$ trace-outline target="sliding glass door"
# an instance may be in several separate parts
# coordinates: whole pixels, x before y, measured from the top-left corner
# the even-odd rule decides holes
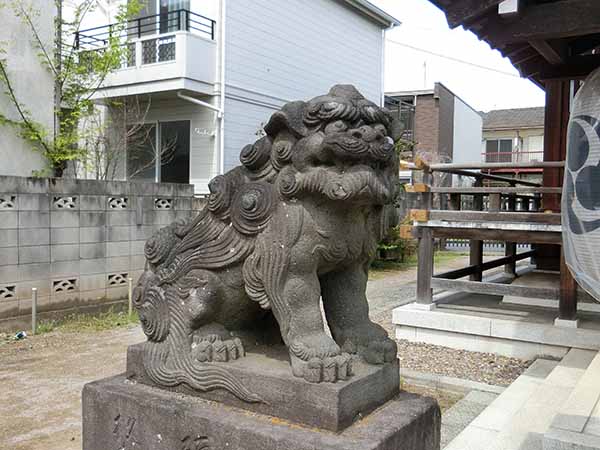
[[[190,121],[175,121],[171,122],[164,122],[130,125],[129,130],[130,138],[127,147],[127,178],[138,180],[175,183],[189,183],[190,163]]]
[[[163,182],[176,183],[189,183],[190,163],[190,121],[177,121],[175,122],[161,122],[161,143],[162,151],[160,171],[160,180]]]

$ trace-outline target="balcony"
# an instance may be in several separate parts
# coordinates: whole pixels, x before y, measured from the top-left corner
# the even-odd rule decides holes
[[[187,10],[176,10],[169,13],[143,17],[129,21],[119,37],[126,50],[121,67],[107,77],[99,91],[93,96],[97,99],[179,90],[187,90],[204,94],[211,94],[216,77],[217,46],[215,41],[216,21]],[[76,45],[80,53],[100,51],[108,45],[108,41],[117,27],[112,24],[79,31],[76,35]]]
[[[532,163],[544,161],[544,153],[542,149],[538,151],[525,151],[503,152],[482,152],[482,162],[489,163]],[[518,173],[537,172],[541,172],[541,169],[533,167],[531,168],[522,168],[514,169],[508,168],[498,169],[494,169],[493,172],[505,172]]]

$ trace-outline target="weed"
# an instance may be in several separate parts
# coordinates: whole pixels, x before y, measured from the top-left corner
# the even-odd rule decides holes
[[[56,331],[71,333],[82,332],[94,332],[108,330],[116,328],[138,324],[139,318],[136,312],[129,316],[127,312],[121,311],[115,311],[112,308],[106,312],[95,314],[72,314],[61,319],[41,322],[38,326],[37,333],[40,334]]]

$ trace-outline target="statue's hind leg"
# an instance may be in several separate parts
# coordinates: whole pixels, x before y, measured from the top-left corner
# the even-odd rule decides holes
[[[181,304],[176,306],[181,309],[183,319],[189,334],[187,339],[191,346],[191,354],[194,359],[200,362],[225,362],[237,359],[245,355],[245,351],[241,340],[232,336],[229,330],[218,321],[222,304],[223,292],[221,281],[218,276],[211,272],[205,271],[193,271],[177,282],[175,287]]]
[[[195,331],[192,337],[192,354],[195,359],[201,362],[228,362],[239,358],[245,356],[245,350],[241,340],[236,337],[232,337],[230,333],[224,326],[214,323]]]

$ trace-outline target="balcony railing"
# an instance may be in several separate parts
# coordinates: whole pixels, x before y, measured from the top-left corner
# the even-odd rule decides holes
[[[185,9],[181,9],[155,15],[142,17],[128,21],[123,28],[115,24],[105,25],[76,32],[75,43],[77,49],[86,51],[99,50],[107,46],[110,38],[117,37],[126,45],[130,45],[128,41],[145,38],[151,36],[157,36],[157,41],[163,35],[180,31],[195,33],[214,40],[216,21]],[[167,45],[161,49],[163,53],[175,53]],[[156,52],[156,59],[161,59],[161,51],[159,45],[153,47],[160,49]],[[116,30],[118,30],[119,35],[115,37]],[[162,55],[163,60],[169,55]],[[147,44],[147,48],[151,48],[151,44]]]
[[[518,151],[516,152],[482,152],[482,161],[488,163],[516,163],[527,162],[544,161],[544,151]]]

